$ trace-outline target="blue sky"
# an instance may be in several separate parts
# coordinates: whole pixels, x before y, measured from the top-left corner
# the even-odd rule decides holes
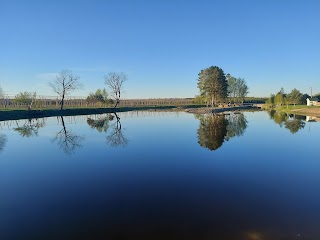
[[[81,77],[84,89],[72,94],[84,96],[98,88],[105,88],[103,76],[109,72],[125,72],[129,75],[125,87],[124,98],[192,97],[198,93],[197,84],[197,75],[201,69],[214,65],[221,67],[225,72],[237,77],[245,78],[250,89],[249,96],[267,96],[283,87],[287,93],[294,88],[310,93],[310,86],[314,92],[320,92],[320,1],[316,0],[241,1],[169,0],[154,1],[148,0],[110,0],[28,1],[0,0],[0,85],[7,94],[14,95],[21,91],[36,91],[40,95],[54,95],[47,84],[62,69],[70,69]]]

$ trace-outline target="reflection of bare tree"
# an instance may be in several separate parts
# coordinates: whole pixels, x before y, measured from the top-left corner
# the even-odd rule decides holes
[[[7,136],[4,134],[0,133],[0,152],[3,150],[7,141]]]
[[[114,114],[115,118],[115,122],[110,125],[110,129],[111,129],[110,133],[107,137],[107,142],[109,145],[114,147],[119,146],[125,146],[128,142],[128,141],[123,134],[121,125],[120,118],[115,112]]]
[[[109,127],[109,121],[112,121],[114,117],[115,116],[109,115],[108,116],[101,118],[96,119],[88,118],[87,121],[88,125],[92,128],[97,129],[97,131],[101,133],[102,132],[107,132],[107,131]]]
[[[84,137],[80,136],[77,135],[72,132],[67,130],[65,125],[63,116],[60,117],[60,118],[63,128],[57,133],[55,138],[51,141],[54,142],[56,142],[60,148],[61,149],[67,154],[69,155],[73,154],[76,150],[82,147],[81,143],[84,139]]]
[[[23,137],[25,137],[38,136],[38,132],[39,128],[43,127],[45,126],[45,122],[44,119],[28,119],[23,126],[19,126],[16,128],[14,128],[14,131],[20,132],[18,133]]]

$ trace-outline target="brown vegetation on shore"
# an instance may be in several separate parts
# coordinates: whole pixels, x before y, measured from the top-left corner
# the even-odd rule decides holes
[[[309,116],[320,117],[320,107],[315,107],[317,108],[306,108],[296,109],[292,109],[291,112],[299,115],[304,115]]]

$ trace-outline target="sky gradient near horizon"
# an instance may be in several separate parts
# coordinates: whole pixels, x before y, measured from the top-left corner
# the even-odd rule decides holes
[[[105,88],[103,76],[109,72],[124,72],[128,74],[128,80],[125,85],[124,98],[192,97],[198,93],[197,84],[197,76],[200,70],[212,66],[218,66],[231,75],[245,78],[249,87],[249,96],[268,96],[279,91],[282,86],[287,93],[295,87],[304,93],[309,93],[312,86],[314,94],[320,92],[320,1],[314,0],[299,1],[289,0],[256,1],[250,0],[239,1],[177,0],[150,1],[146,0],[109,0],[31,1],[0,0],[0,85],[7,94],[14,95],[21,91],[37,91],[38,95],[55,95],[48,86],[48,82],[62,69],[70,69],[79,76],[85,88],[71,95],[84,96],[98,88]]]

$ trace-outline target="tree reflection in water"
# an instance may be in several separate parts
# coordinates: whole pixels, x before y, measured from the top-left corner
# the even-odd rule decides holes
[[[198,134],[198,143],[203,147],[213,150],[220,148],[225,140],[227,141],[234,137],[243,135],[247,126],[247,121],[245,117],[242,113],[232,113],[229,115],[219,114],[197,115],[196,116],[200,121],[200,125],[197,132]]]
[[[3,151],[4,148],[6,144],[7,140],[7,136],[5,134],[1,133],[0,134],[0,152]]]
[[[87,121],[88,125],[95,130],[96,128],[99,133],[104,132],[106,133],[108,130],[109,126],[109,122],[113,120],[114,118],[114,116],[108,113],[106,117],[100,117],[97,119],[88,118]]]
[[[108,144],[113,147],[121,146],[125,146],[128,142],[128,141],[125,137],[122,130],[122,126],[120,121],[120,117],[115,113],[114,114],[115,118],[115,122],[114,122],[110,125],[111,129],[110,133],[109,134],[106,139]]]
[[[228,140],[234,137],[243,135],[247,126],[248,121],[246,119],[243,113],[232,113],[228,115],[225,115],[225,117],[228,123],[227,124],[227,133],[226,140]]]
[[[45,119],[43,118],[41,119],[28,119],[23,126],[19,126],[13,129],[17,132],[23,137],[27,137],[38,136],[38,132],[39,128],[41,128],[45,126]]]
[[[224,115],[212,114],[208,115],[203,115],[199,116],[200,124],[198,131],[198,143],[203,147],[207,148],[211,150],[215,150],[219,148],[223,143],[226,136],[227,128],[227,122]]]
[[[304,121],[300,119],[295,118],[291,120],[287,120],[285,123],[285,128],[287,129],[293,134],[297,132],[305,127],[305,123]]]
[[[297,115],[289,114],[281,112],[278,112],[274,110],[272,110],[268,112],[269,115],[272,120],[281,127],[283,126],[287,129],[293,134],[297,133],[297,132],[305,127],[305,123],[306,117]]]
[[[121,146],[125,146],[128,142],[128,141],[124,135],[121,123],[120,118],[116,113],[111,114],[113,115],[109,114],[105,117],[101,117],[95,120],[91,118],[88,118],[87,121],[88,125],[92,128],[98,129],[96,130],[101,133],[102,132],[108,133],[107,137],[106,138],[107,144],[113,147]]]
[[[52,142],[56,142],[60,149],[62,149],[67,155],[71,155],[72,154],[78,149],[82,147],[82,145],[81,143],[84,139],[84,137],[77,135],[71,131],[66,129],[66,128],[63,116],[60,116],[61,124],[62,124],[62,128],[56,135]],[[59,117],[58,120],[59,122]]]

